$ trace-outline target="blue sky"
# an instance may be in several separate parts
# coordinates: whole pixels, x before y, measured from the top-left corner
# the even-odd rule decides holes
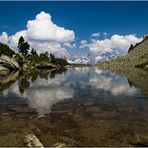
[[[75,35],[75,43],[79,42],[82,40],[90,40],[92,34],[97,32],[101,33],[99,38],[104,40],[103,32],[108,33],[110,37],[116,34],[123,35],[136,34],[137,37],[141,37],[148,32],[148,2],[75,2],[46,2],[0,2],[0,34],[6,31],[9,36],[14,34],[22,30],[26,29],[26,25],[29,20],[33,20],[37,14],[43,11],[50,14],[52,18],[52,22],[57,25],[65,28],[74,31]],[[85,48],[80,50],[85,52]]]
[[[13,34],[18,31],[22,29],[26,26],[26,22],[30,19],[33,19],[38,12],[44,11],[50,13],[52,17],[53,22],[58,25],[67,28],[74,30],[79,38],[89,37],[90,34],[94,32],[107,32],[111,34],[131,34],[135,33],[139,35],[143,35],[148,29],[148,2],[0,2],[0,32],[5,31],[11,34]],[[8,26],[7,28],[4,26]]]

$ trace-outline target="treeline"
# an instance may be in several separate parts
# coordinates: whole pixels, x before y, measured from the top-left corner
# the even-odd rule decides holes
[[[50,53],[50,54],[47,52],[38,54],[35,49],[31,48],[28,42],[26,42],[22,36],[19,38],[18,45],[18,53],[16,53],[11,49],[10,48],[8,45],[1,43],[0,44],[0,57],[3,53],[3,55],[8,55],[6,56],[12,57],[16,59],[20,66],[24,66],[22,65],[27,64],[33,66],[37,64],[44,63],[52,63],[57,65],[64,66],[68,64],[67,60],[65,59],[67,58],[58,58],[54,56],[54,55]]]

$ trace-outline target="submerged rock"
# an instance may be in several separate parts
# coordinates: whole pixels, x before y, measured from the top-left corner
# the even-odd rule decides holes
[[[53,147],[58,148],[66,147],[66,144],[64,143],[57,143],[53,145]]]
[[[32,134],[27,135],[24,140],[24,141],[27,145],[29,148],[33,148],[36,147],[40,148],[44,148],[43,144],[42,144],[38,138],[32,133]],[[65,143],[57,142],[59,143],[55,143],[52,147],[59,148],[66,147],[66,144]]]
[[[136,133],[135,134],[135,139],[130,143],[133,145],[143,147],[148,147],[148,135],[146,134],[147,135],[143,134],[138,133],[140,134]]]
[[[30,134],[26,136],[24,140],[24,141],[27,145],[27,146],[31,148],[35,147],[44,148],[43,144],[42,144],[38,138],[33,134]]]

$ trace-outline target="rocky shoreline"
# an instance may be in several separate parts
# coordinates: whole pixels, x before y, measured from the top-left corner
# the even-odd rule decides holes
[[[0,78],[2,78],[8,75],[10,74],[8,73],[12,73],[16,71],[26,71],[31,70],[46,69],[48,70],[53,69],[57,69],[64,68],[63,66],[51,63],[44,62],[38,63],[32,66],[31,64],[25,64],[22,66],[20,66],[18,62],[14,59],[16,58],[12,58],[5,55],[1,55],[0,58]]]

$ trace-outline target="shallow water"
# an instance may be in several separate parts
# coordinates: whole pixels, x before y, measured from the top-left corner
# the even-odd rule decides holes
[[[22,74],[18,73],[13,73],[0,81],[0,146],[25,146],[24,139],[27,134],[34,133],[40,140],[44,146],[53,146],[56,142],[64,143],[68,146],[144,146],[148,144],[148,99],[147,95],[148,85],[146,80],[148,79],[148,72],[142,71],[142,74],[135,77],[118,75],[107,71],[101,70],[96,67],[86,67],[82,68],[70,68],[67,70],[63,70],[35,72],[26,73]]]

